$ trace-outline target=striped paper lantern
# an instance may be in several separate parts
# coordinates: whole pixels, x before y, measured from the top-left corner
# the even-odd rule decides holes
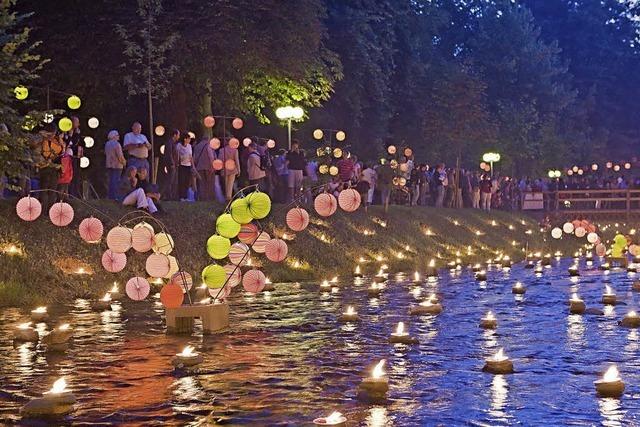
[[[171,279],[175,273],[179,272],[179,266],[177,260],[174,256],[170,255],[166,255],[169,261],[169,272],[164,277],[164,278],[169,279]]]
[[[288,227],[292,230],[297,232],[302,231],[308,226],[309,222],[309,215],[307,211],[302,208],[296,207],[291,209],[287,212],[286,219],[286,223]]]
[[[171,283],[175,284],[179,286],[184,289],[190,290],[193,285],[193,281],[192,276],[188,273],[183,271],[179,271],[171,276]]]
[[[218,289],[209,288],[208,291],[210,296],[219,300],[223,300],[227,298],[230,294],[232,290],[233,289],[229,286],[225,286],[224,288]]]
[[[72,221],[74,217],[74,211],[71,205],[65,202],[57,202],[52,205],[49,211],[49,215],[50,219],[55,226],[63,227],[69,225]]]
[[[167,276],[170,270],[170,261],[167,255],[160,253],[152,253],[147,259],[145,264],[145,268],[147,272],[151,277],[158,278],[162,278]]]
[[[42,206],[40,202],[35,197],[27,196],[20,199],[16,205],[16,212],[20,219],[27,221],[33,221],[38,218],[41,214],[42,210]]]
[[[127,262],[126,254],[113,252],[111,249],[107,249],[103,254],[101,260],[103,266],[108,272],[115,273],[122,271],[125,267]]]
[[[264,253],[265,251],[265,247],[267,243],[272,238],[266,232],[262,231],[258,236],[258,237],[255,242],[252,246],[252,249],[257,253]]]
[[[141,226],[138,224],[133,228],[132,233],[132,248],[137,252],[143,253],[147,252],[151,250],[153,246],[155,234],[153,228],[145,226]]]
[[[102,222],[98,219],[93,217],[89,217],[82,220],[79,226],[79,233],[82,239],[88,243],[97,243],[101,240],[104,230]]]
[[[271,239],[266,243],[265,248],[265,254],[268,259],[273,262],[279,262],[283,261],[286,257],[288,252],[288,248],[286,242],[281,239]]]
[[[161,232],[155,235],[152,249],[155,252],[161,253],[166,255],[170,254],[173,250],[174,246],[174,241],[171,235]]]
[[[264,274],[259,270],[254,269],[246,272],[243,277],[242,282],[244,289],[248,292],[253,293],[257,293],[263,290],[266,282],[266,278]]]
[[[231,247],[229,253],[229,259],[233,265],[239,265],[243,266],[247,264],[247,263],[250,258],[249,252],[249,248],[247,244],[240,242],[235,242]]]
[[[237,286],[240,282],[242,277],[242,273],[239,267],[235,267],[237,266],[232,264],[227,264],[223,267],[225,271],[227,276],[227,285],[231,288]]]
[[[259,234],[259,229],[257,225],[253,223],[249,223],[241,226],[240,231],[238,235],[238,239],[243,243],[248,244],[252,244],[257,238]]]
[[[148,295],[150,291],[150,285],[148,281],[144,278],[140,277],[132,277],[126,284],[125,290],[128,297],[135,301],[140,301],[145,299]]]
[[[120,226],[116,226],[110,230],[107,235],[106,240],[107,245],[110,250],[116,253],[124,253],[131,248],[132,238],[132,231],[128,228]]]
[[[339,193],[338,200],[339,205],[341,209],[347,212],[353,212],[358,209],[361,203],[361,197],[359,193],[354,189],[350,188],[344,190]]]
[[[314,201],[314,207],[316,211],[320,216],[327,217],[332,215],[336,212],[337,208],[337,203],[336,199],[332,194],[326,193],[322,193],[317,196]]]

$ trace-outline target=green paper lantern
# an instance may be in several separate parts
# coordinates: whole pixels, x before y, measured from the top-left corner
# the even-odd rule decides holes
[[[225,269],[221,266],[216,264],[210,264],[203,269],[201,274],[202,280],[209,288],[217,289],[222,287],[225,283],[227,277]]]
[[[233,201],[230,208],[232,218],[237,222],[241,224],[245,224],[250,223],[253,219],[246,198],[240,198]]]
[[[617,234],[614,238],[614,243],[619,246],[623,246],[622,247],[626,246],[627,241],[625,237],[621,234]]]
[[[81,100],[78,96],[72,95],[67,100],[67,104],[70,109],[75,110],[80,108],[81,104]]]
[[[269,197],[266,193],[260,192],[253,192],[246,197],[249,211],[254,219],[261,219],[266,217],[269,213],[271,209],[271,201]]]
[[[228,256],[230,250],[231,244],[229,239],[219,235],[212,235],[207,241],[207,251],[210,256],[215,259],[222,259]]]
[[[236,237],[240,231],[241,225],[233,219],[231,214],[226,213],[219,216],[216,221],[216,229],[218,234],[226,238],[230,239]]]
[[[59,120],[58,125],[59,129],[64,132],[71,130],[72,126],[72,120],[66,117],[64,117]]]
[[[614,246],[611,251],[611,253],[612,257],[617,258],[621,258],[623,255],[623,251],[621,248]]]
[[[29,89],[23,86],[16,86],[14,90],[15,97],[19,100],[23,100],[27,98],[29,94]]]

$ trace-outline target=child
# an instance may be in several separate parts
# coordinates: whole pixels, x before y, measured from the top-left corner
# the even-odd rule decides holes
[[[67,148],[64,153],[61,157],[61,167],[59,177],[57,183],[57,187],[58,191],[62,192],[65,199],[68,194],[69,185],[73,178],[74,173],[73,168],[73,153],[71,148]]]

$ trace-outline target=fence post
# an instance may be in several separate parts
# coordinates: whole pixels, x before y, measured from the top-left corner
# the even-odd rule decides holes
[[[630,199],[630,189],[627,189],[626,192],[626,220],[628,221],[630,217],[631,204]]]

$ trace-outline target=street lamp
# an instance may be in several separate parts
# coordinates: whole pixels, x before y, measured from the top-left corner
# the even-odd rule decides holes
[[[482,159],[483,161],[488,163],[490,164],[490,168],[491,176],[493,175],[493,163],[496,162],[500,161],[501,157],[499,153],[488,152],[488,153],[483,154]]]
[[[561,171],[557,170],[549,170],[548,173],[548,177],[553,179],[554,178],[560,178],[561,174]]]
[[[278,108],[275,112],[278,119],[283,120],[287,120],[288,124],[288,145],[289,151],[291,148],[291,128],[292,120],[300,120],[304,114],[304,110],[300,107],[285,106]]]

